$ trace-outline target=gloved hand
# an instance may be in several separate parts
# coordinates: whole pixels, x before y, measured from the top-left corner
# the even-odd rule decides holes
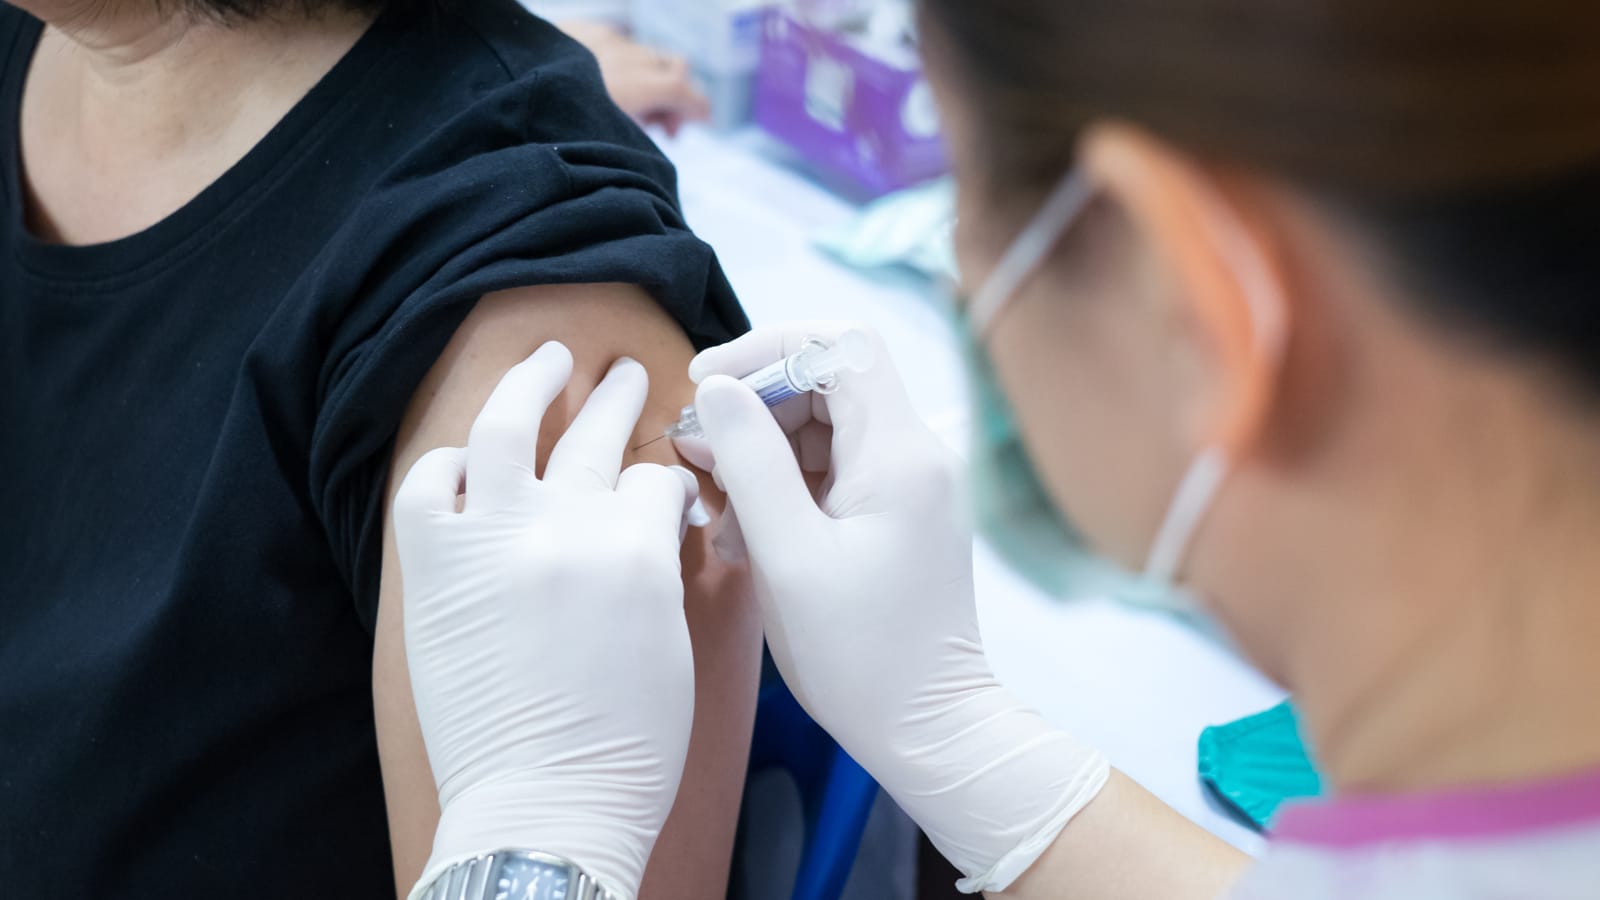
[[[635,896],[653,844],[675,797],[687,751],[693,708],[693,669],[679,561],[686,512],[699,493],[688,470],[638,464],[620,472],[622,457],[644,404],[648,377],[640,364],[626,359],[615,364],[552,451],[542,480],[534,475],[541,415],[569,380],[573,358],[564,346],[551,342],[506,374],[472,426],[467,449],[438,449],[416,462],[393,501],[404,590],[404,632],[412,687],[441,803],[441,816],[424,886],[439,869],[462,859],[507,847],[566,855],[622,897]]]
[[[797,351],[808,335],[835,338],[848,324],[797,324],[758,331],[696,357],[689,373],[700,385],[695,402],[706,439],[679,443],[690,460],[710,462],[738,517],[773,658],[801,705],[882,785],[965,875],[962,890],[1002,891],[1049,847],[1071,816],[1093,799],[1108,778],[1109,767],[1099,753],[1050,727],[997,683],[984,653],[974,606],[971,538],[958,460],[919,419],[878,337],[878,361],[870,372],[842,374],[837,393],[793,400],[773,413],[735,379]],[[808,469],[828,471],[818,500],[813,497],[795,457],[798,450]]]

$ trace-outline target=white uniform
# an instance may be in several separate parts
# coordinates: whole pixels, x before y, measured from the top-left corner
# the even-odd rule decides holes
[[[1600,900],[1600,770],[1533,785],[1392,798],[1338,800],[1326,805],[1291,808],[1278,821],[1272,845],[1259,865],[1242,879],[1228,900]]]

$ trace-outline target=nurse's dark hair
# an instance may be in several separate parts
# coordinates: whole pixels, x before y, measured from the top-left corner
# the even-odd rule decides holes
[[[1084,124],[1104,119],[1133,123],[1203,160],[1265,172],[1294,184],[1368,235],[1382,266],[1420,310],[1459,332],[1562,369],[1600,400],[1600,3],[1590,0],[1336,0],[1313,4],[1259,0],[920,0],[925,42],[934,63],[946,67],[961,96],[994,197],[1011,206],[1035,202],[1065,172]]]

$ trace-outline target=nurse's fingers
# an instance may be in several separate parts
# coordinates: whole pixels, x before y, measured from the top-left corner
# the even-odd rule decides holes
[[[805,482],[789,441],[751,388],[725,376],[713,376],[700,385],[696,399],[698,414],[716,460],[715,474],[738,515],[748,548],[759,554],[764,549],[775,552],[785,543],[798,539],[808,524],[822,516]]]
[[[434,539],[428,527],[429,522],[440,516],[454,516],[466,474],[466,450],[462,448],[438,448],[424,455],[408,471],[392,502],[392,513],[397,544],[401,552],[400,557],[403,567],[408,560],[420,558],[417,551]]]
[[[686,533],[689,515],[699,495],[699,482],[687,469],[650,464],[634,464],[622,472],[617,482],[617,493],[633,500],[637,508],[636,521],[649,535],[673,540],[680,546]]]
[[[847,330],[862,328],[859,324],[846,321],[813,321],[788,323],[757,328],[729,342],[700,352],[689,363],[689,376],[697,385],[710,376],[718,374],[741,378],[799,351],[810,336],[832,341]]]
[[[852,460],[873,459],[909,434],[921,434],[927,430],[911,401],[909,393],[880,336],[870,331],[865,333],[870,343],[873,360],[870,368],[863,372],[845,372],[840,375],[837,389],[822,399],[826,404],[832,429],[831,465],[835,469]]]
[[[811,421],[795,432],[791,438],[801,469],[807,473],[825,473],[831,471],[833,428],[819,421]]]
[[[548,342],[505,374],[471,427],[467,449],[466,510],[489,508],[514,498],[516,488],[534,480],[538,437],[543,414],[564,388],[570,376],[573,363],[570,351],[560,343]]]
[[[713,535],[712,547],[719,559],[730,565],[742,565],[748,561],[748,552],[738,521],[736,511],[730,506],[722,514]]]
[[[408,522],[433,513],[455,513],[466,474],[466,449],[446,447],[433,450],[418,459],[406,475],[393,500],[393,513],[398,525],[402,520]]]
[[[809,417],[797,423],[786,422],[782,410],[781,406],[773,410],[775,419],[788,436],[791,447],[802,471],[810,473],[821,473],[829,470],[832,454],[832,426],[826,423]],[[704,436],[674,438],[673,442],[678,454],[695,467],[707,472],[714,472],[716,460],[710,444]]]
[[[697,383],[712,375],[720,374],[740,378],[800,351],[809,337],[835,342],[848,331],[864,335],[870,363],[864,372],[846,371],[839,374],[838,390],[827,396],[813,395],[810,418],[846,431],[841,439],[852,445],[879,431],[899,433],[917,419],[908,394],[879,333],[860,323],[835,321],[790,323],[758,329],[724,345],[703,351],[690,362],[689,375]],[[794,431],[800,424],[785,421],[785,430]]]
[[[715,461],[713,452],[709,443],[703,435],[697,437],[674,437],[672,442],[677,453],[686,461],[695,467],[707,472],[713,472]]]
[[[772,416],[784,432],[792,437],[817,427],[826,428],[826,416],[820,421],[813,408],[813,396],[793,397],[771,409]],[[708,472],[713,470],[715,458],[704,436],[695,437],[673,437],[674,446],[682,457],[696,467]]]
[[[551,453],[544,472],[544,481],[609,489],[616,487],[624,454],[629,445],[645,403],[648,391],[648,374],[640,363],[626,357],[616,361],[591,394]]]

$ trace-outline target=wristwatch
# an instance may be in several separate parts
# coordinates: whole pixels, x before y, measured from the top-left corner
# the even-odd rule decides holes
[[[619,896],[601,886],[575,862],[554,854],[514,849],[504,849],[459,862],[440,872],[427,887],[413,894],[410,900],[622,900]]]

